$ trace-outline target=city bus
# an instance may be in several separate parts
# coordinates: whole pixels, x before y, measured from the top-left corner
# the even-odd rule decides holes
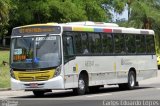
[[[35,96],[43,96],[46,92],[50,92],[53,90],[62,90],[73,89],[73,92],[76,94],[82,95],[90,91],[97,90],[105,85],[118,85],[120,89],[133,89],[138,85],[138,81],[158,76],[157,75],[157,63],[155,51],[154,32],[153,30],[144,29],[140,29],[120,27],[117,24],[113,23],[95,22],[87,21],[85,22],[55,23],[37,24],[29,25],[18,27],[13,28],[11,36],[10,68],[11,78],[11,88],[14,90],[19,90],[32,91]]]

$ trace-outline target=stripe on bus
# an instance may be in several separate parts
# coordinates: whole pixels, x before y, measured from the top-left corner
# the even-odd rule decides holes
[[[149,34],[149,31],[140,31],[140,34]]]
[[[90,28],[76,27],[63,27],[63,30],[66,31],[80,31],[93,32],[103,32],[112,33],[112,29],[104,28]]]
[[[122,33],[122,29],[116,29],[102,28],[93,28],[79,27],[63,27],[63,30],[66,31],[80,31],[93,32],[100,32],[113,33]],[[149,31],[140,31],[140,34],[149,34]]]
[[[122,30],[120,29],[113,29],[113,33],[122,33]]]

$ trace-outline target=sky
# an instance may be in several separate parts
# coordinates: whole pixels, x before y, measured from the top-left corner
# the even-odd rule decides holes
[[[112,12],[113,14],[113,21],[116,22],[116,18],[118,20],[123,19],[128,20],[128,13],[127,6],[124,11],[123,10],[122,14],[114,13],[114,11]]]

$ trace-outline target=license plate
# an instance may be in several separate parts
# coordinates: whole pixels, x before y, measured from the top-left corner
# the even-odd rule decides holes
[[[38,84],[36,83],[30,83],[30,87],[33,88],[37,88],[38,86]]]

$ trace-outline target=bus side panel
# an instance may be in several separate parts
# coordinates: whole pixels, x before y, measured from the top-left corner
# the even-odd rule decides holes
[[[86,70],[88,72],[89,78],[89,86],[99,85],[110,84],[127,83],[128,79],[128,73],[130,69],[130,68],[134,68],[136,72],[137,76],[137,81],[149,78],[154,77],[157,75],[156,56],[147,55],[145,56],[140,55],[142,56],[81,56],[77,57],[73,60],[70,61],[64,65],[65,73],[65,88],[73,88],[78,87],[78,81],[79,75],[82,70]]]
[[[127,83],[128,81],[128,73],[131,67],[132,68],[137,69],[138,64],[136,58],[136,56],[116,56],[116,65],[117,77],[117,81],[118,79],[117,83]]]
[[[138,81],[150,78],[155,77],[157,76],[157,72],[158,68],[157,70],[157,64],[156,55],[148,55],[144,56],[137,56],[138,67],[137,70],[138,70],[137,75],[137,79]]]
[[[70,61],[64,65],[65,73],[65,88],[71,88],[78,87],[78,81],[79,75],[81,71],[86,70],[88,74],[89,78],[89,86],[99,85],[110,84],[117,83],[116,68],[115,57],[113,56],[79,56],[78,58],[78,55],[75,59]]]
[[[134,68],[136,72],[137,80],[138,81],[149,78],[156,77],[157,75],[157,69],[156,56],[154,55],[144,55],[146,56],[140,55],[137,55],[133,56],[116,56],[116,60],[117,72],[117,78],[118,82],[116,83],[120,83],[125,82],[121,79],[127,79],[125,81],[126,83],[128,78],[128,73],[130,69],[130,68]],[[120,81],[122,80],[122,82]]]
[[[90,58],[90,60],[92,64],[92,68],[93,66],[92,70],[89,70],[90,78],[90,80],[89,85],[91,86],[95,85],[99,85],[110,84],[115,83],[117,82],[116,78],[117,80],[116,72],[115,57],[113,56],[93,56],[91,60]]]
[[[64,77],[64,83],[65,81],[64,85],[65,83],[65,88],[74,88],[78,87],[78,74],[76,70],[76,59],[75,59],[73,60],[72,60],[68,62],[64,65],[64,74],[65,72]]]

